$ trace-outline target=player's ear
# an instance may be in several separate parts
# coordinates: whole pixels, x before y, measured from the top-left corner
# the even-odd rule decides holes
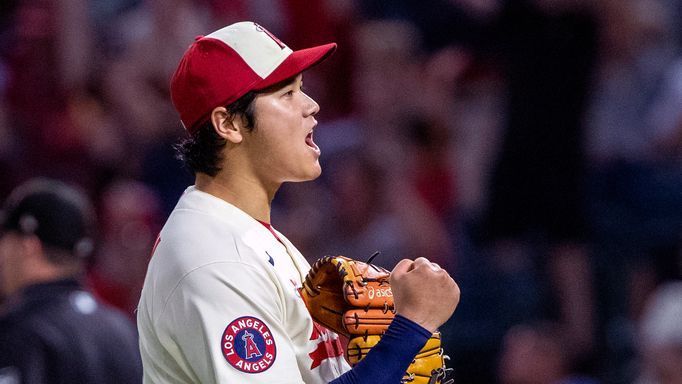
[[[243,140],[244,124],[243,120],[240,116],[229,113],[225,107],[216,107],[211,114],[211,122],[217,134],[224,139],[235,144],[239,143]]]

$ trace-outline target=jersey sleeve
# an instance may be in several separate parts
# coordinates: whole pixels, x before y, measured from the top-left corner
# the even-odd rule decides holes
[[[413,359],[428,340],[432,333],[414,322],[398,314],[378,343],[370,350],[365,358],[352,369],[328,384],[389,384],[401,382],[402,378]]]
[[[292,344],[285,331],[283,302],[280,290],[273,277],[258,267],[238,261],[213,262],[193,270],[183,277],[170,296],[158,320],[158,330],[163,337],[162,341],[169,352],[186,365],[183,369],[197,383],[302,383]]]

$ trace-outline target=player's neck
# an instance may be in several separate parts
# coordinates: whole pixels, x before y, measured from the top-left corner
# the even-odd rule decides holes
[[[238,175],[231,174],[224,172],[220,172],[217,176],[213,177],[202,173],[197,173],[195,184],[196,188],[226,201],[258,220],[269,223],[270,221],[271,203],[277,188],[267,189],[258,183]]]

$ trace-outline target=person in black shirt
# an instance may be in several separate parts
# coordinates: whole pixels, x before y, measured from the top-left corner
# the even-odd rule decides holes
[[[93,249],[93,242],[90,233],[94,226],[94,215],[87,198],[73,188],[54,180],[36,179],[16,188],[9,197],[0,216],[0,297],[6,297],[0,305],[0,383],[142,383],[142,371],[135,328],[125,315],[97,301],[80,283],[84,262]]]

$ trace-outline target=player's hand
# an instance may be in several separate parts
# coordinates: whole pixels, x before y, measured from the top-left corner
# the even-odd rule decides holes
[[[391,272],[390,279],[397,314],[401,315],[417,323],[428,330],[434,332],[451,317],[459,302],[460,296],[459,287],[446,271],[425,258],[421,257],[413,261],[405,259],[399,262]]]

